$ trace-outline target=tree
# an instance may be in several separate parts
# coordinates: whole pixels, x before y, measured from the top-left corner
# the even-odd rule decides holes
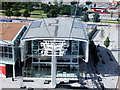
[[[13,10],[19,10],[20,8],[19,4],[21,3],[17,2],[13,5]]]
[[[94,3],[94,7],[96,7],[96,3]]]
[[[93,16],[93,22],[100,22],[100,18],[99,20],[100,16],[99,13],[95,12]]]
[[[60,4],[62,5],[63,4],[63,0],[60,0]]]
[[[12,6],[12,2],[2,2],[2,8],[3,10],[7,10],[11,8]]]
[[[39,8],[40,6],[38,2],[37,2],[34,4],[36,5],[34,6]]]
[[[33,11],[33,5],[31,3],[27,8],[27,9],[29,12]]]
[[[49,6],[48,4],[43,4],[42,2],[41,7],[41,9],[44,10],[45,13],[48,13],[50,10],[50,8],[52,5]]]
[[[29,4],[29,2],[24,2],[23,5],[24,9],[28,8]]]
[[[86,4],[86,6],[87,4],[89,8],[91,6],[89,5],[93,3],[91,1],[87,1]]]
[[[51,9],[47,14],[47,18],[48,16],[49,18],[52,17],[57,17],[58,15],[55,9]]]
[[[18,17],[21,16],[21,12],[20,14],[19,10],[18,10],[14,12],[13,15]]]
[[[39,9],[40,5],[40,3],[36,2],[34,2],[33,5],[34,9],[32,10],[36,9]]]
[[[89,5],[93,3],[91,1],[87,1],[86,4],[87,5]]]
[[[69,5],[64,5],[60,6],[60,12],[59,10],[60,14],[61,15],[71,15],[71,11],[72,7]]]
[[[55,2],[52,2],[56,5],[58,5],[58,1],[56,0],[53,1]]]
[[[118,18],[120,18],[120,14],[119,13]]]
[[[49,0],[48,4],[50,5],[51,3]]]
[[[6,9],[5,15],[9,17],[10,17],[14,14],[13,13],[12,11],[8,9],[7,11]]]
[[[87,11],[89,9],[86,7],[82,9],[84,10],[82,11]]]
[[[113,12],[111,12],[111,20],[113,16]]]
[[[83,7],[78,6],[76,14],[76,16],[82,16],[83,14],[83,9],[84,11]],[[75,6],[74,8],[76,8]],[[74,11],[75,13],[75,10]]]
[[[73,5],[77,4],[77,1],[73,1],[72,0],[71,5]]]
[[[108,36],[104,42],[104,46],[105,45],[107,49],[110,44],[110,41]]]
[[[80,6],[77,7],[76,16],[82,16],[83,15],[83,11],[86,11],[85,8],[84,8]],[[71,15],[74,15],[75,14],[76,6],[71,6],[70,8],[72,9],[69,9],[71,13]]]
[[[88,13],[85,12],[83,15],[83,21],[88,22],[89,20]]]
[[[30,14],[27,10],[23,12],[23,16],[27,18],[28,17],[30,17]]]

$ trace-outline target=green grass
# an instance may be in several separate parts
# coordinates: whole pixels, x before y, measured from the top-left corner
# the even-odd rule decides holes
[[[116,24],[120,24],[120,21],[107,19],[101,19],[100,23],[107,23]],[[89,22],[93,22],[93,20],[89,20]],[[83,20],[79,19],[77,20],[81,21]],[[98,21],[98,23],[99,23],[99,22]]]
[[[2,12],[4,10],[0,10]]]
[[[120,24],[120,22],[113,22],[105,21],[101,21],[101,23],[107,23],[116,24]]]
[[[32,17],[29,18],[41,18],[43,17],[41,17],[32,16]],[[47,18],[48,17],[44,17],[43,18]]]
[[[42,10],[35,10],[31,12],[31,14],[35,14],[42,13],[43,15],[44,11]],[[23,13],[26,9],[22,9],[18,11],[21,12],[19,13]]]
[[[42,18],[42,16],[40,15],[38,16],[32,16],[29,18]],[[47,16],[43,16],[43,18],[47,18]]]
[[[38,13],[42,14],[45,14],[43,10],[35,10],[30,13],[32,14],[40,14]]]
[[[44,13],[44,15],[41,16],[41,15],[34,15],[27,18],[42,18],[42,17],[43,16],[43,18],[48,18],[47,17]],[[0,16],[7,16],[4,14],[0,14]],[[20,16],[17,18],[22,17],[24,16]]]
[[[1,14],[0,15],[1,16],[7,16],[3,13]]]
[[[33,15],[28,18],[42,18],[43,15],[44,18],[48,17],[46,15],[46,12],[45,14],[43,10],[35,10],[30,13],[32,14],[42,14],[42,16],[40,15]],[[21,8],[20,13],[22,13],[27,9],[22,9]],[[24,16],[19,16],[22,17]]]
[[[42,14],[42,17],[41,15],[32,15],[29,17],[27,18],[42,18],[43,15],[44,18],[47,18],[46,12],[45,14],[43,10],[35,10],[31,12],[31,14]],[[19,10],[19,11],[22,15],[18,17],[23,17],[23,12],[27,9],[23,9]],[[1,16],[7,16],[3,13],[1,14],[0,15]],[[13,13],[15,12],[14,10]],[[2,9],[1,11],[3,11]]]
[[[40,15],[32,15],[31,18],[42,18],[42,17],[47,18],[46,12],[45,14],[43,10],[35,10],[30,13],[32,14],[42,14]],[[42,15],[43,16],[41,16],[41,15]]]
[[[108,19],[101,19],[101,21],[99,22],[105,23],[118,24],[120,24],[120,21]]]
[[[18,11],[21,12],[19,13],[23,13],[26,9],[22,9]]]
[[[40,15],[33,15],[29,17],[27,18],[42,18],[42,16]],[[43,15],[43,18],[47,18],[47,16],[45,15]],[[17,18],[22,17],[24,16],[20,16]]]

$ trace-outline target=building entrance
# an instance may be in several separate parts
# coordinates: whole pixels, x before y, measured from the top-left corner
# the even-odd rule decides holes
[[[31,66],[25,67],[24,70],[24,77],[28,77],[39,78],[51,78],[51,65],[39,64],[31,64]]]
[[[77,64],[76,66],[70,65],[59,65],[58,63],[57,68],[57,78],[77,78],[78,76],[78,69],[79,69]]]

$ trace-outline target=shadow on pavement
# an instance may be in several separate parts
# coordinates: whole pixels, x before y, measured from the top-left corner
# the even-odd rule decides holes
[[[110,50],[104,47],[100,46],[98,47],[97,48],[97,52],[99,57],[99,61],[97,65],[97,73],[100,74],[101,74],[106,77],[106,76],[110,77],[108,76],[118,76],[118,72],[120,68],[118,61],[117,59],[116,61],[116,59]]]

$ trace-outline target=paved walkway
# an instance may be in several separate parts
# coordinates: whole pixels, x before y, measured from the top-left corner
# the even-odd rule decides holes
[[[120,68],[119,66],[118,72],[119,72],[119,77],[117,83],[117,88],[120,89]],[[118,38],[118,47],[120,50],[120,26],[119,24],[118,36],[119,40]],[[120,51],[117,52],[119,52],[118,55],[118,62],[120,67],[120,52]]]
[[[13,16],[9,17],[5,16],[0,16],[1,19],[26,19],[25,17],[17,17]],[[26,18],[29,20],[36,20],[40,18],[28,18],[30,17]]]
[[[118,77],[118,67],[119,69],[118,62],[118,53],[120,49],[118,47],[118,29],[119,31],[118,25],[112,24],[108,25],[110,26],[98,26],[99,31],[97,35],[94,39],[95,44],[98,45],[99,43],[100,47],[98,48],[100,52],[98,52],[100,60],[97,66],[97,70],[99,74],[102,78],[102,82],[104,83],[105,88],[116,88]],[[104,45],[104,40],[105,40],[107,36],[108,36],[111,42],[110,41],[110,45],[107,50]],[[101,37],[101,30],[104,30],[104,34],[103,37]],[[110,55],[107,54],[109,53]],[[104,62],[105,64],[102,63]]]

